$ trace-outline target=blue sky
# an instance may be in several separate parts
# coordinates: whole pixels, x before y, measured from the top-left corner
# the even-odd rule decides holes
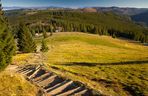
[[[67,7],[71,7],[75,8],[80,7],[87,7],[98,6],[103,7],[101,6],[106,7],[116,6],[121,7],[133,7],[144,8],[148,8],[148,0],[2,0],[3,6],[6,7],[6,6],[9,7],[15,6],[24,7],[34,7],[49,6]]]

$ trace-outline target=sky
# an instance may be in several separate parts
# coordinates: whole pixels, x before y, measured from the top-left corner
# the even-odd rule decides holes
[[[110,7],[114,6],[121,7],[131,7],[144,8],[148,8],[148,0],[2,0],[3,6],[4,7],[15,7],[13,6],[18,7],[46,7],[44,6],[48,7],[50,6],[63,7],[69,7],[73,8],[84,7]]]

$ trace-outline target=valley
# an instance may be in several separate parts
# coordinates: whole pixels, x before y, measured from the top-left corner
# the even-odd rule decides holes
[[[13,0],[15,1],[7,0],[8,1],[0,0],[0,96],[147,96],[148,94],[148,29],[147,25],[148,1],[144,0],[141,1],[135,0],[133,7],[133,2],[126,0],[120,2],[117,0],[116,3],[112,0],[102,1],[104,0],[91,0],[93,1],[85,0],[37,0]]]

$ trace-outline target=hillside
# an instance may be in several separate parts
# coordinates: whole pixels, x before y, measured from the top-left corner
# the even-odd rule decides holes
[[[82,11],[85,12],[96,12],[98,11],[94,8],[83,8]]]
[[[80,33],[67,33],[63,32],[65,33],[57,33],[52,36],[53,37],[47,38],[48,45],[50,49],[49,52],[45,53],[44,56],[44,63],[48,66],[50,70],[64,77],[70,78],[73,80],[80,81],[86,84],[92,88],[95,89],[104,94],[111,94],[114,96],[125,96],[130,94],[135,96],[144,95],[148,94],[146,90],[148,89],[147,77],[146,73],[148,72],[147,67],[148,67],[148,63],[147,59],[148,57],[148,53],[147,46],[144,46],[138,43],[132,43],[133,41],[114,39],[107,36],[99,36],[90,34]],[[37,38],[38,42],[41,40]]]
[[[19,74],[16,74],[16,73],[9,70],[7,70],[8,68],[5,70],[7,71],[0,72],[0,83],[1,81],[0,86],[0,96],[13,96],[11,95],[16,96],[36,96],[38,92],[38,91],[37,87],[36,87],[26,80],[25,79],[24,77]]]
[[[140,14],[134,15],[132,17],[133,20],[138,22],[142,22],[146,24],[148,27],[148,11]]]
[[[25,26],[29,28],[27,31],[33,33],[29,36],[34,37],[37,47],[38,53],[21,54],[17,54],[13,57],[12,64],[20,65],[29,64],[45,64],[46,68],[58,76],[71,79],[73,81],[78,81],[82,83],[90,88],[95,90],[104,95],[123,96],[133,95],[134,96],[143,96],[147,94],[148,86],[147,80],[148,54],[147,45],[141,44],[148,41],[148,29],[136,24],[127,17],[118,15],[111,12],[99,12],[101,13],[89,12],[65,11],[53,10],[55,11],[47,10],[17,10],[13,11],[8,11],[5,14],[7,17],[12,30],[16,39],[19,27],[19,23],[23,21],[26,25]],[[51,32],[50,37],[45,39],[49,48],[49,51],[44,53],[39,52],[40,47],[41,49],[42,35],[43,32]],[[22,84],[21,88],[25,87],[24,89],[29,86]],[[43,87],[47,86],[48,82],[45,83]],[[13,85],[15,86],[13,92],[18,85]],[[9,89],[14,88],[11,85]],[[13,79],[16,80],[20,78],[20,77]],[[9,81],[9,77],[5,79]],[[24,91],[29,93],[29,90]],[[137,43],[141,41],[143,43]],[[132,40],[137,40],[137,42]],[[37,90],[33,88],[32,90]],[[12,84],[10,81],[10,85]],[[20,91],[23,92],[24,90]]]
[[[78,31],[81,32],[85,32],[102,35],[109,35],[113,37],[122,37],[139,41],[143,42],[147,42],[148,41],[147,37],[148,29],[136,24],[129,19],[129,18],[125,16],[117,15],[111,12],[99,12],[101,13],[87,12],[83,13],[81,12],[56,10],[53,11],[49,10],[45,10],[39,11],[33,10],[29,11],[24,10],[20,11],[10,11],[6,12],[6,15],[8,18],[9,23],[11,24],[15,34],[16,31],[17,33],[17,29],[16,26],[20,23],[18,22],[23,22],[27,24],[29,26],[30,30],[36,33],[40,33],[44,30],[43,29],[47,31],[48,32],[62,31],[65,32],[74,32]],[[35,14],[30,14],[30,13],[34,13]]]
[[[111,0],[106,1],[100,0],[34,0],[13,0],[6,1],[0,0],[0,96],[148,96],[148,9],[145,3],[148,4],[148,0],[145,0],[145,2],[137,1],[132,2],[127,0],[114,2]],[[101,6],[103,7],[96,7]],[[127,7],[120,7],[125,6]]]
[[[122,7],[124,8],[120,7],[116,7],[112,6],[114,7],[92,7],[98,10],[99,11],[106,12],[110,11],[116,13],[116,14],[125,15],[129,15],[130,16],[135,15],[146,12],[147,10],[148,12],[148,8],[132,8],[124,7],[126,8]]]
[[[148,12],[148,8],[130,8],[126,7],[128,8],[116,7],[92,7],[87,9],[90,9],[97,10],[93,12],[112,12],[116,14],[121,15],[130,16],[131,17],[133,21],[140,22],[142,23],[140,24],[145,23],[147,25],[148,25],[147,16],[148,18],[147,12],[148,14],[147,10]],[[85,7],[84,10],[81,10],[85,12]]]
[[[138,96],[145,96],[147,93],[148,86],[147,79],[147,75],[148,69],[147,71],[148,63],[147,59],[148,57],[148,53],[147,46],[145,46],[141,44],[134,41],[128,40],[115,39],[108,36],[100,36],[91,34],[75,32],[62,32],[60,33],[54,33],[52,37],[46,38],[47,43],[49,48],[49,51],[44,53],[37,53],[21,54],[17,54],[17,55],[13,57],[13,63],[11,64],[21,65],[19,66],[26,64],[40,64],[44,63],[47,69],[51,71],[64,78],[68,78],[73,80],[82,82],[91,88],[92,88],[98,91],[102,94],[107,95],[120,96],[118,95],[125,96],[129,95]],[[40,48],[40,43],[42,39],[42,37],[36,37],[36,43],[38,44],[38,48]]]

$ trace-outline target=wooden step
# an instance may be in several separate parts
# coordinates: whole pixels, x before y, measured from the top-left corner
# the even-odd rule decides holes
[[[65,84],[47,93],[50,95],[54,95],[59,93],[62,92],[62,91],[73,83],[73,81],[70,81]]]
[[[18,71],[16,72],[21,72],[26,70],[29,69],[34,69],[34,67],[27,65],[23,67],[18,67],[17,69]]]
[[[52,73],[48,73],[50,74],[46,75],[43,77],[36,81],[34,82],[37,83],[41,82],[47,79],[52,76],[54,75]]]
[[[53,86],[48,88],[49,89],[45,89],[45,90],[47,93],[63,85],[68,82],[70,81],[66,80],[64,81],[59,83]]]
[[[86,95],[86,94],[88,90],[89,89],[85,89],[81,91],[77,93],[76,93],[73,95],[71,96],[88,96],[90,95]]]
[[[56,77],[55,80],[54,80],[48,84],[48,85],[44,87],[45,90],[58,84],[64,81],[64,79],[59,77]]]
[[[48,88],[48,87],[56,85],[58,83],[64,81],[62,80],[57,76],[52,79],[50,80],[49,81],[45,86],[44,84],[43,88]]]
[[[50,75],[50,73],[46,73],[40,76],[41,77],[33,78],[34,83],[35,82],[36,82],[40,80],[49,75]]]
[[[26,75],[32,72],[34,70],[27,70],[29,71],[22,73],[25,75]]]
[[[19,70],[16,72],[20,73],[25,71],[29,69],[28,68],[24,68]]]
[[[21,74],[25,74],[27,72],[31,70],[29,69],[26,70],[21,72]]]
[[[28,79],[30,79],[34,77],[38,72],[39,70],[40,72],[40,67],[37,67],[39,68],[35,68],[37,69],[33,72],[34,73],[29,76],[28,75]]]
[[[72,89],[66,92],[62,93],[58,95],[55,96],[67,96],[73,94],[71,93],[75,93],[75,91],[79,90],[83,87],[79,87]]]
[[[27,67],[17,67],[17,70],[21,70]]]
[[[43,90],[46,94],[47,92],[47,96],[95,96],[92,94],[96,94],[90,89],[89,89],[82,85],[77,82],[76,82],[69,80],[65,80],[64,78],[60,77],[53,73],[49,71],[48,71],[41,66],[42,65],[37,66],[31,65],[33,66],[24,66],[24,69],[22,66],[20,69],[19,67],[17,72],[22,73],[24,75],[28,76],[28,79],[34,83],[34,84],[38,85],[41,90]],[[99,95],[94,95],[97,96]]]
[[[41,86],[42,87],[43,87],[47,85],[54,80],[56,80],[54,79],[58,76],[56,75],[54,75],[50,77],[40,82],[39,81],[37,85]]]
[[[40,69],[37,73],[38,74],[34,74],[36,75],[31,79],[34,79],[41,76],[42,75],[48,72],[45,72],[47,71],[41,68]]]

